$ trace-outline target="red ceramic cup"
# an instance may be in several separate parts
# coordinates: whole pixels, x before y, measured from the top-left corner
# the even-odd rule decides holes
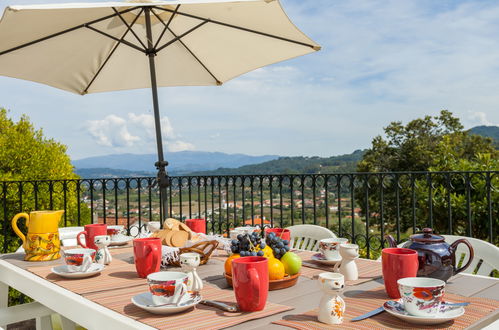
[[[290,241],[290,233],[289,229],[277,228],[267,228],[265,231],[266,235],[267,235],[272,232],[278,237],[280,237],[284,240],[286,240]]]
[[[137,239],[134,239],[133,242],[134,260],[137,272],[139,277],[146,278],[149,274],[160,271],[161,256],[162,254],[162,246],[160,238],[141,238]]]
[[[206,220],[204,219],[187,219],[185,223],[193,232],[206,234]]]
[[[410,277],[416,277],[419,263],[418,262],[418,253],[414,250],[403,248],[386,248],[382,250],[382,268],[385,287],[388,296],[393,299],[399,299],[400,295],[397,282],[400,279]]]
[[[98,248],[94,243],[94,237],[96,236],[103,235],[107,235],[107,225],[105,224],[90,224],[84,226],[84,231],[81,232],[77,234],[77,241],[79,245],[85,248],[88,248],[98,250]],[[85,244],[80,240],[81,235],[85,235]]]
[[[268,265],[268,260],[264,257],[240,257],[232,260],[232,282],[237,302],[241,311],[259,311],[264,309],[266,302],[269,288]]]

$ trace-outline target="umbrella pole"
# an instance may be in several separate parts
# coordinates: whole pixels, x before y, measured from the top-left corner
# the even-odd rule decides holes
[[[157,178],[160,191],[160,199],[161,209],[160,216],[162,221],[167,218],[168,212],[167,189],[170,184],[166,170],[168,162],[164,160],[163,146],[162,139],[160,118],[158,97],[157,90],[157,82],[156,78],[155,59],[156,55],[152,40],[152,32],[150,16],[150,7],[144,7],[146,23],[146,28],[148,48],[147,52],[149,63],[151,82],[151,87],[153,102],[156,137],[158,157],[158,160],[155,165],[158,171]]]

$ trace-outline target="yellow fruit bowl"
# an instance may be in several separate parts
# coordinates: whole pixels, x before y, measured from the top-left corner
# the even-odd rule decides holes
[[[294,275],[286,275],[283,279],[279,280],[269,280],[269,289],[270,291],[282,289],[294,286],[297,283],[300,273],[298,273]],[[232,287],[232,276],[228,275],[229,274],[224,273],[225,278],[229,286]]]

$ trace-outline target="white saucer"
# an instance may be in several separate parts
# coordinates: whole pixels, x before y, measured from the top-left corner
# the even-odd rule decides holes
[[[401,307],[397,308],[391,305],[388,305],[388,302],[385,302],[383,306],[384,310],[390,314],[409,323],[424,325],[433,325],[443,323],[457,318],[461,316],[465,313],[464,307],[449,307],[441,306],[439,312],[434,316],[416,316],[408,315],[404,309],[402,304],[398,305]],[[446,301],[448,303],[452,302]]]
[[[117,237],[113,239],[112,239],[109,246],[117,246],[126,245],[129,241],[133,240],[133,237],[121,235]]]
[[[317,254],[312,255],[311,260],[327,265],[334,265],[342,260],[341,259],[331,260],[327,260],[324,256],[324,255],[320,253],[315,253]]]
[[[66,278],[75,278],[73,279],[84,278],[89,277],[97,274],[101,272],[105,267],[104,265],[95,263],[92,263],[92,264],[89,269],[85,272],[69,272],[68,270],[68,266],[66,265],[62,265],[54,267],[51,269],[52,273],[53,273]]]
[[[181,303],[180,306],[169,305],[149,306],[154,304],[152,300],[152,294],[149,292],[145,292],[134,296],[131,299],[132,303],[136,306],[149,312],[155,314],[160,314],[165,315],[178,313],[187,310],[192,307],[198,304],[202,299],[201,295],[198,295],[193,298],[186,299],[186,302]]]

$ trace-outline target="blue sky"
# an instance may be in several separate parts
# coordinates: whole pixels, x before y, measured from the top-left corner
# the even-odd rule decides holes
[[[225,152],[230,153],[326,156],[349,153],[356,149],[369,147],[373,137],[383,132],[383,128],[393,121],[406,121],[426,115],[435,115],[442,109],[448,109],[458,116],[467,128],[482,124],[499,125],[499,2],[474,0],[465,1],[403,0],[281,0],[285,10],[298,27],[323,47],[320,52],[260,69],[233,80],[220,87],[193,87],[161,88],[159,93],[166,147],[167,151],[192,150]],[[67,145],[70,156],[75,159],[91,156],[115,153],[154,153],[156,147],[153,134],[151,94],[149,90],[135,90],[79,96],[43,85],[0,76],[0,106],[8,109],[15,120],[22,114],[28,114],[35,126],[43,129],[45,134]],[[0,0],[1,11],[7,4],[61,3],[74,1]]]

